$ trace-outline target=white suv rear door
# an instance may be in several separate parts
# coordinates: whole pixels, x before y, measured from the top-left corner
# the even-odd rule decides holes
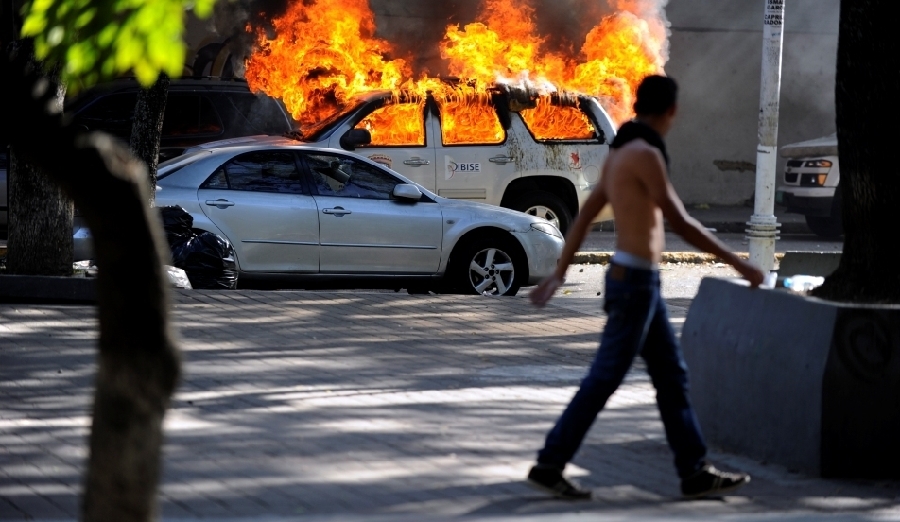
[[[463,199],[496,205],[500,204],[506,186],[518,176],[511,144],[516,138],[504,132],[497,119],[495,131],[487,132],[490,136],[485,138],[482,143],[472,143],[472,135],[466,135],[471,131],[471,127],[457,137],[467,141],[456,145],[451,127],[441,129],[441,121],[434,119],[432,133],[435,137],[437,167],[435,187],[438,195],[451,199]],[[485,107],[495,119],[496,115],[492,107]],[[442,120],[450,116],[442,114]]]

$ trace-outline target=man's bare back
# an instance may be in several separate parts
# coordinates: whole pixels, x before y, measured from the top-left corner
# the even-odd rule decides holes
[[[612,149],[605,163],[601,180],[600,187],[606,194],[614,213],[617,233],[616,250],[634,255],[656,264],[660,262],[665,243],[662,211],[651,198],[647,179],[642,175],[647,168],[664,168],[663,158],[658,151],[643,140],[637,139],[618,149]]]

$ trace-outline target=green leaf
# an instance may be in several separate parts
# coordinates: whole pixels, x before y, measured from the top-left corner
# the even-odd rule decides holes
[[[24,5],[22,12],[24,17],[21,35],[34,38],[36,56],[49,63],[59,63],[72,91],[119,76],[133,74],[145,85],[151,85],[162,71],[174,77],[180,75],[184,66],[183,15],[185,10],[192,8],[199,17],[207,17],[212,11],[215,0],[32,0]]]

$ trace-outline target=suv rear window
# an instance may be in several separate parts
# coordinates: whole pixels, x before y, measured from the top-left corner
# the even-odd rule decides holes
[[[230,95],[210,94],[230,134],[256,135],[260,134],[273,135],[281,135],[291,130],[291,126],[287,119],[285,112],[273,98],[263,95],[229,93]]]
[[[118,93],[101,97],[80,111],[76,117],[76,122],[84,125],[91,130],[103,130],[116,136],[124,138],[130,136],[137,97],[137,93]]]
[[[578,107],[553,103],[547,97],[539,97],[536,107],[520,111],[521,116],[530,132],[537,141],[555,141],[588,140],[596,138],[597,134],[593,125],[588,117]]]
[[[175,93],[170,93],[167,99],[163,123],[162,136],[167,137],[191,135],[215,135],[223,132],[222,122],[209,99],[198,95],[187,95]]]

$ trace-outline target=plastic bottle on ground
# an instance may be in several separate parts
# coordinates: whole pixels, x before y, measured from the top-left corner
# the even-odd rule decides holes
[[[784,278],[784,287],[796,292],[806,292],[821,285],[824,281],[824,277],[811,276],[805,275],[797,275]]]

